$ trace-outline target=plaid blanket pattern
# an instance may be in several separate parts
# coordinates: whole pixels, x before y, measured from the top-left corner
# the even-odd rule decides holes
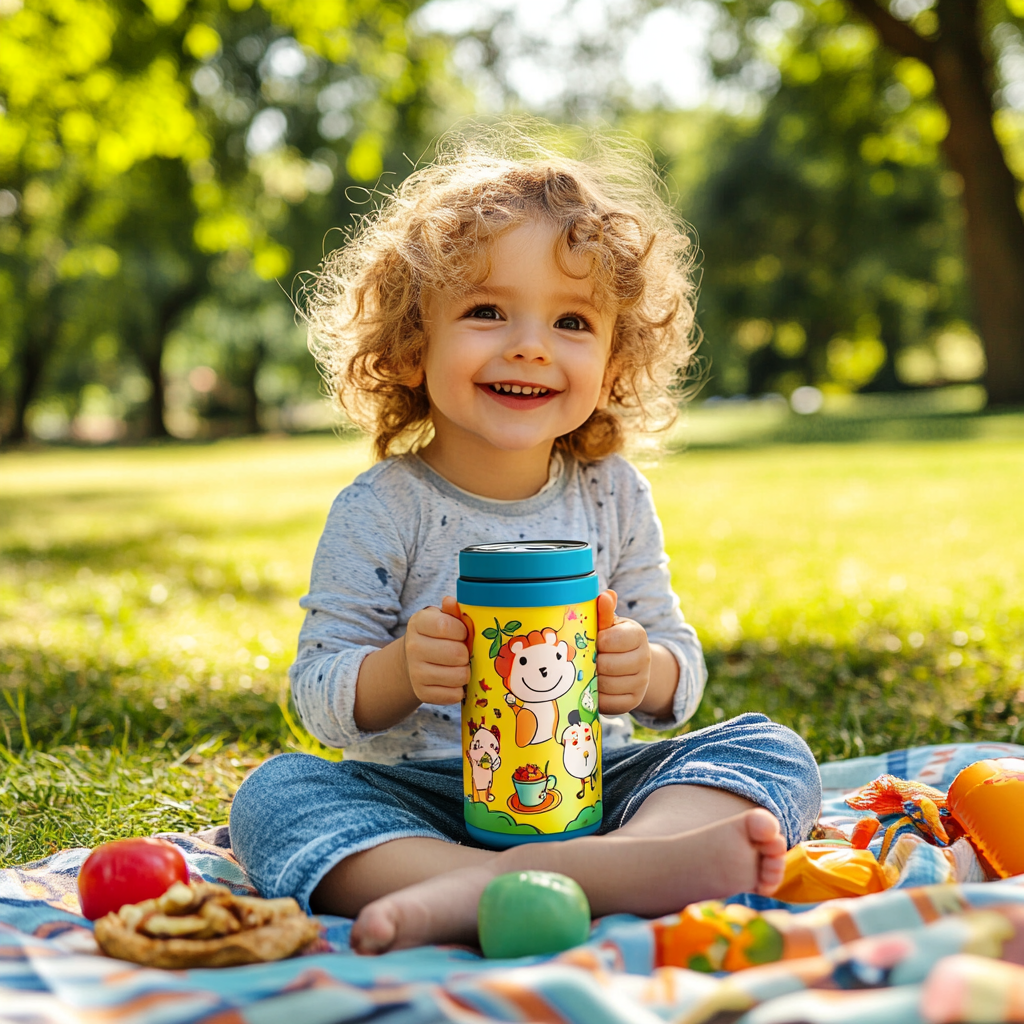
[[[427,947],[367,959],[348,952],[349,921],[326,917],[322,943],[308,955],[279,963],[229,969],[170,972],[143,968],[97,956],[90,926],[77,912],[76,874],[88,850],[68,850],[32,864],[0,872],[0,1022],[36,1022],[253,1024],[360,1021],[419,1022],[536,1021],[570,1024],[673,1021],[754,1024],[876,1024],[951,1024],[955,1021],[1024,1022],[1024,876],[996,883],[934,884],[949,869],[923,860],[891,890],[858,899],[795,907],[749,895],[721,904],[701,904],[654,922],[619,914],[596,921],[589,943],[556,957],[491,962],[458,947]],[[849,824],[858,816],[842,803],[842,794],[887,772],[945,789],[960,768],[983,757],[1024,756],[1024,747],[1001,744],[961,744],[908,750],[822,765],[826,817]],[[748,943],[752,934],[767,936],[762,964],[735,972],[702,973],[679,966],[695,915],[726,922],[708,952],[711,966],[728,965],[730,943]],[[223,845],[224,832],[216,829],[194,836],[164,835],[182,849],[194,874],[251,893],[246,877]]]

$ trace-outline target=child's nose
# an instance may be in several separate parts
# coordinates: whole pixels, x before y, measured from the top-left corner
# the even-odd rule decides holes
[[[515,361],[523,361],[545,365],[551,362],[551,353],[547,338],[548,330],[547,325],[543,322],[535,322],[527,321],[519,324],[513,335],[511,344],[506,352],[506,358]]]

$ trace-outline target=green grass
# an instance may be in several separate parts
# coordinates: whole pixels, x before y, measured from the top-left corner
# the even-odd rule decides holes
[[[335,493],[369,463],[366,445],[329,436],[121,450],[17,452],[0,456],[0,864],[20,863],[68,845],[91,845],[113,836],[195,828],[226,821],[229,797],[249,767],[279,749],[318,749],[287,716],[286,675],[301,618],[298,603],[326,512]],[[751,437],[735,437],[735,410],[726,410],[718,437],[706,411],[689,449],[647,468],[665,527],[676,591],[705,643],[712,679],[692,728],[747,710],[761,710],[802,732],[820,759],[854,756],[912,743],[1021,737],[1024,717],[1024,416],[970,416],[967,430],[896,431],[903,440],[887,442],[874,420],[869,440],[750,447]],[[806,423],[783,421],[773,429],[810,430]]]

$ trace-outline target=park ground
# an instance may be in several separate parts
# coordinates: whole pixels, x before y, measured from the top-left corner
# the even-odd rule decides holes
[[[369,464],[369,446],[357,439],[323,435],[128,449],[18,451],[0,457],[0,867],[120,836],[195,829],[226,822],[231,795],[250,767],[283,748],[334,755],[305,733],[288,706],[286,675],[302,616],[298,607],[324,517],[335,494]],[[769,404],[694,412],[659,458],[641,457],[663,521],[675,589],[705,645],[711,680],[691,729],[752,709],[799,730],[822,761],[921,743],[976,740],[1019,740],[1024,730],[1024,415],[919,408],[904,416],[869,403],[843,415],[798,419]]]

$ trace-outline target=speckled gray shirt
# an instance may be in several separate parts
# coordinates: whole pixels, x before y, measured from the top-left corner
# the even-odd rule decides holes
[[[423,705],[398,724],[383,732],[363,732],[353,720],[357,675],[363,658],[404,634],[409,619],[417,611],[456,593],[458,551],[466,545],[545,537],[588,541],[593,547],[600,588],[613,588],[619,595],[618,612],[643,624],[651,640],[668,648],[681,668],[671,719],[658,720],[636,713],[637,722],[652,728],[670,728],[687,720],[698,706],[707,677],[702,650],[693,628],[685,622],[671,588],[661,527],[645,477],[618,455],[588,464],[555,457],[548,483],[536,494],[524,500],[500,501],[476,496],[454,486],[413,454],[380,462],[340,492],[332,507],[313,562],[309,594],[299,602],[307,611],[290,677],[295,701],[305,726],[326,745],[344,748],[347,759],[392,763],[404,760],[460,757],[460,706]],[[603,717],[605,748],[630,742],[633,726],[628,716]]]

